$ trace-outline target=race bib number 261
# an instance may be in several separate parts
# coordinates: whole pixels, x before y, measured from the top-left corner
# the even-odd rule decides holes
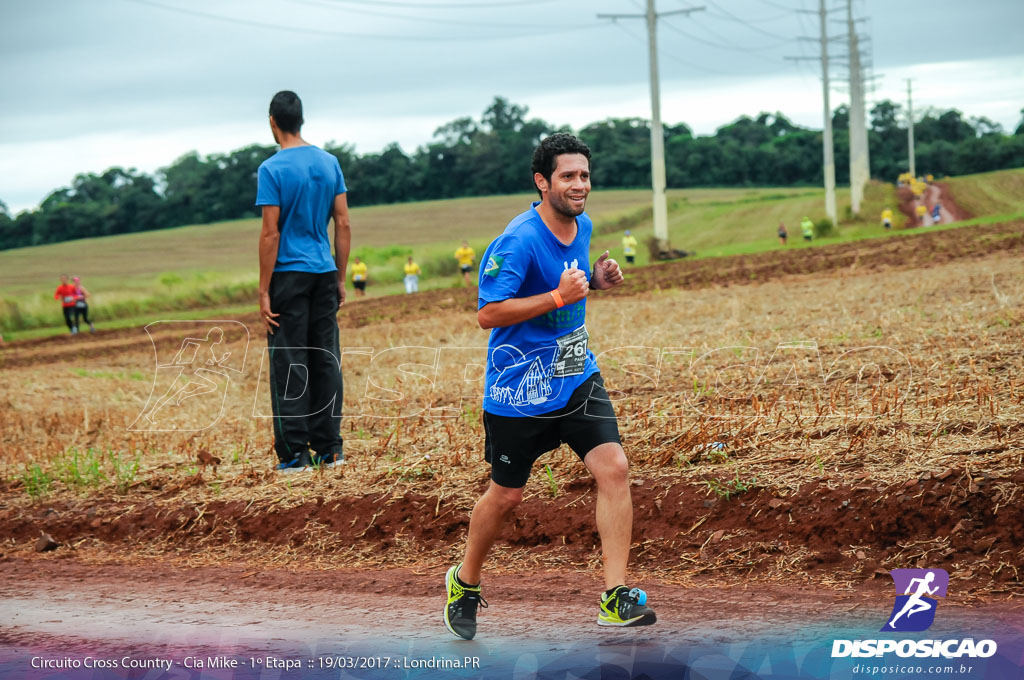
[[[558,347],[558,355],[554,364],[552,378],[559,378],[583,374],[586,362],[589,336],[585,327],[581,326],[580,328],[556,340]]]

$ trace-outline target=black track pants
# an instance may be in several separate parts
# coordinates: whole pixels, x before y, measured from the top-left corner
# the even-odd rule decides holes
[[[339,333],[336,316],[339,303],[337,273],[274,272],[270,286],[271,311],[281,315],[275,319],[280,325],[267,338],[270,360],[271,393],[276,453],[281,462],[288,462],[311,449],[318,454],[342,453],[342,438],[340,432],[343,392],[343,383],[340,365]]]

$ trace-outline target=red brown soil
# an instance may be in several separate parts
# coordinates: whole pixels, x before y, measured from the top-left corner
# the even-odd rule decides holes
[[[978,259],[994,253],[1011,255],[1024,253],[1024,219],[962,229],[916,233],[812,248],[666,263],[633,268],[628,271],[628,285],[609,291],[603,295],[635,295],[653,290],[677,288],[693,289],[759,283],[789,276],[921,268],[964,259]],[[113,355],[151,347],[149,337],[138,328],[128,328],[81,336],[64,335],[24,341],[9,342],[0,347],[0,367],[16,367]],[[350,302],[344,308],[339,322],[342,329],[398,320],[409,321],[457,312],[470,312],[476,310],[476,294],[474,289],[440,289],[409,296],[391,296]],[[237,317],[254,335],[263,332],[257,317],[255,313]],[[157,343],[180,344],[180,333],[169,331],[155,336]],[[944,206],[953,211],[958,210],[955,205],[944,200]]]
[[[934,206],[937,202],[941,204],[940,213],[940,223],[944,224],[969,219],[973,216],[956,204],[953,199],[948,184],[940,182],[934,182],[928,185],[921,199],[916,198],[909,186],[898,187],[897,194],[899,202],[899,209],[907,218],[908,227],[923,227],[914,209],[919,203],[923,203],[927,209],[928,219],[930,220]]]
[[[930,214],[933,209],[936,202],[941,203],[940,213],[941,217],[941,223],[947,223],[969,219],[973,216],[959,206],[953,201],[951,192],[947,183],[935,182],[929,186],[925,196],[926,204]]]
[[[803,548],[799,571],[861,582],[915,556],[896,546],[920,544],[922,563],[956,572],[963,581],[989,584],[990,593],[1016,580],[1016,571],[1024,568],[1024,504],[999,505],[991,491],[994,480],[955,469],[889,487],[867,480],[853,487],[825,479],[807,484],[786,498],[760,487],[728,498],[709,493],[708,488],[679,482],[633,482],[635,566],[652,574],[675,569],[690,573],[695,565],[707,565],[696,573],[715,583],[724,577],[770,576],[780,557]],[[132,546],[173,539],[176,550],[205,550],[228,544],[301,547],[315,540],[317,552],[352,548],[366,555],[383,556],[399,542],[413,541],[421,552],[439,551],[461,540],[468,526],[469,509],[453,506],[434,496],[411,493],[384,502],[379,495],[318,498],[283,509],[275,500],[186,502],[173,496],[180,490],[154,488],[150,500],[119,501],[115,498],[53,499],[25,508],[0,508],[0,537],[24,545],[46,532],[65,545],[100,542],[112,553],[131,552]],[[534,497],[523,503],[501,541],[505,545],[567,563],[585,564],[596,555],[599,541],[594,522],[596,492],[590,478],[570,483],[556,498]],[[1024,485],[1024,470],[1008,481]]]
[[[150,477],[133,487],[131,496],[54,497],[33,503],[0,502],[0,551],[0,570],[1,618],[0,648],[47,644],[96,652],[98,640],[121,650],[126,643],[152,649],[155,640],[193,653],[203,635],[249,649],[270,650],[346,635],[359,639],[449,641],[439,622],[438,592],[445,550],[461,543],[468,525],[469,509],[432,494],[322,496],[287,505],[265,495],[251,501],[187,500],[187,487],[206,484],[200,473],[192,478]],[[947,568],[953,578],[952,599],[1019,596],[1019,572],[1024,566],[1024,508],[993,489],[1024,484],[1024,471],[999,479],[972,470],[976,456],[1006,450],[1024,426],[1015,424],[987,449],[953,452],[963,464],[890,486],[846,470],[841,481],[824,476],[788,494],[760,487],[726,498],[701,485],[670,479],[638,479],[632,489],[635,510],[633,568],[656,598],[663,622],[639,639],[658,641],[748,639],[829,621],[838,615],[877,627],[891,604],[892,584],[885,570],[910,564]],[[585,478],[561,487],[557,498],[537,494],[525,500],[499,546],[517,552],[517,563],[572,565],[522,578],[501,573],[488,575],[488,596],[495,606],[481,615],[497,640],[522,641],[519,604],[526,604],[539,620],[530,633],[551,648],[599,639],[593,620],[598,555],[593,483]],[[791,276],[916,268],[1001,253],[1019,257],[1024,251],[1024,220],[783,252],[655,265],[629,270],[629,286],[612,292],[625,295],[657,289],[743,285]],[[151,347],[142,329],[126,329],[77,338],[59,337],[7,344],[0,354],[0,366],[29,366]],[[347,305],[339,323],[345,328],[475,310],[475,290],[438,290],[417,295],[363,300]],[[357,553],[386,565],[388,550],[407,551],[413,544],[422,559],[415,569],[302,571],[274,569],[270,560],[227,563],[248,552],[332,555]],[[63,545],[40,556],[27,552],[43,530]],[[184,569],[162,562],[194,554],[220,566]],[[985,617],[1012,617],[1013,602],[985,607]],[[21,493],[20,481],[3,481],[0,494]],[[854,586],[855,591],[821,590],[823,581]],[[250,472],[252,488],[261,487],[271,473]],[[690,442],[665,443],[670,458]],[[171,331],[157,341],[178,344],[181,334]],[[255,314],[238,319],[257,333]],[[389,612],[367,624],[368,610]],[[788,574],[784,586],[772,581],[783,570]],[[99,553],[103,564],[87,564]]]

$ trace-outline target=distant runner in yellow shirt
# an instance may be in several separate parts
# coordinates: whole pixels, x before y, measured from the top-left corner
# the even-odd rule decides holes
[[[638,243],[636,237],[632,236],[630,230],[625,230],[622,240],[622,244],[626,262],[632,265],[635,261],[636,248]]]
[[[886,230],[891,229],[892,225],[893,211],[889,208],[885,208],[881,214],[881,220],[883,225]]]
[[[804,241],[812,241],[814,234],[814,223],[806,215],[802,220],[800,225]]]
[[[365,290],[368,278],[368,267],[366,263],[361,261],[360,257],[354,257],[353,262],[350,267],[352,276],[353,285],[356,291],[358,296],[365,296]]]
[[[927,207],[922,203],[918,203],[915,208],[915,213],[917,217],[919,226],[930,226],[927,222]]]
[[[409,255],[407,263],[403,266],[405,275],[404,280],[407,295],[418,292],[418,279],[421,272],[420,267],[413,261],[413,257]]]
[[[469,246],[468,241],[462,240],[462,246],[455,251],[454,256],[457,260],[466,286],[471,287],[471,280],[470,273],[473,268],[475,256],[475,250]]]

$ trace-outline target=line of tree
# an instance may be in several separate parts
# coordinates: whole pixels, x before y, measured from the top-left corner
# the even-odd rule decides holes
[[[228,153],[203,156],[191,151],[151,176],[133,169],[111,168],[100,174],[87,173],[76,176],[70,186],[53,191],[36,209],[13,216],[0,200],[0,249],[257,216],[254,203],[257,167],[277,150],[275,146],[253,145]],[[344,170],[352,206],[533,191],[530,164],[532,149],[543,136],[566,129],[528,116],[528,109],[497,96],[478,121],[465,116],[438,127],[432,140],[408,155],[395,143],[378,153],[357,154],[352,145],[330,143],[324,148],[338,158]],[[822,180],[821,132],[795,125],[779,112],[741,118],[718,129],[714,135],[695,137],[685,124],[665,126],[667,180],[670,187],[766,185],[819,186]],[[1024,118],[1012,136],[987,118],[966,118],[957,110],[930,110],[915,125],[917,168],[937,176],[957,175],[1024,166]],[[592,147],[595,186],[611,188],[650,187],[649,121],[640,117],[593,122],[576,133]],[[890,181],[907,169],[907,133],[900,105],[886,99],[872,108],[869,137],[872,176]],[[848,182],[848,110],[841,106],[834,113],[837,182]]]

